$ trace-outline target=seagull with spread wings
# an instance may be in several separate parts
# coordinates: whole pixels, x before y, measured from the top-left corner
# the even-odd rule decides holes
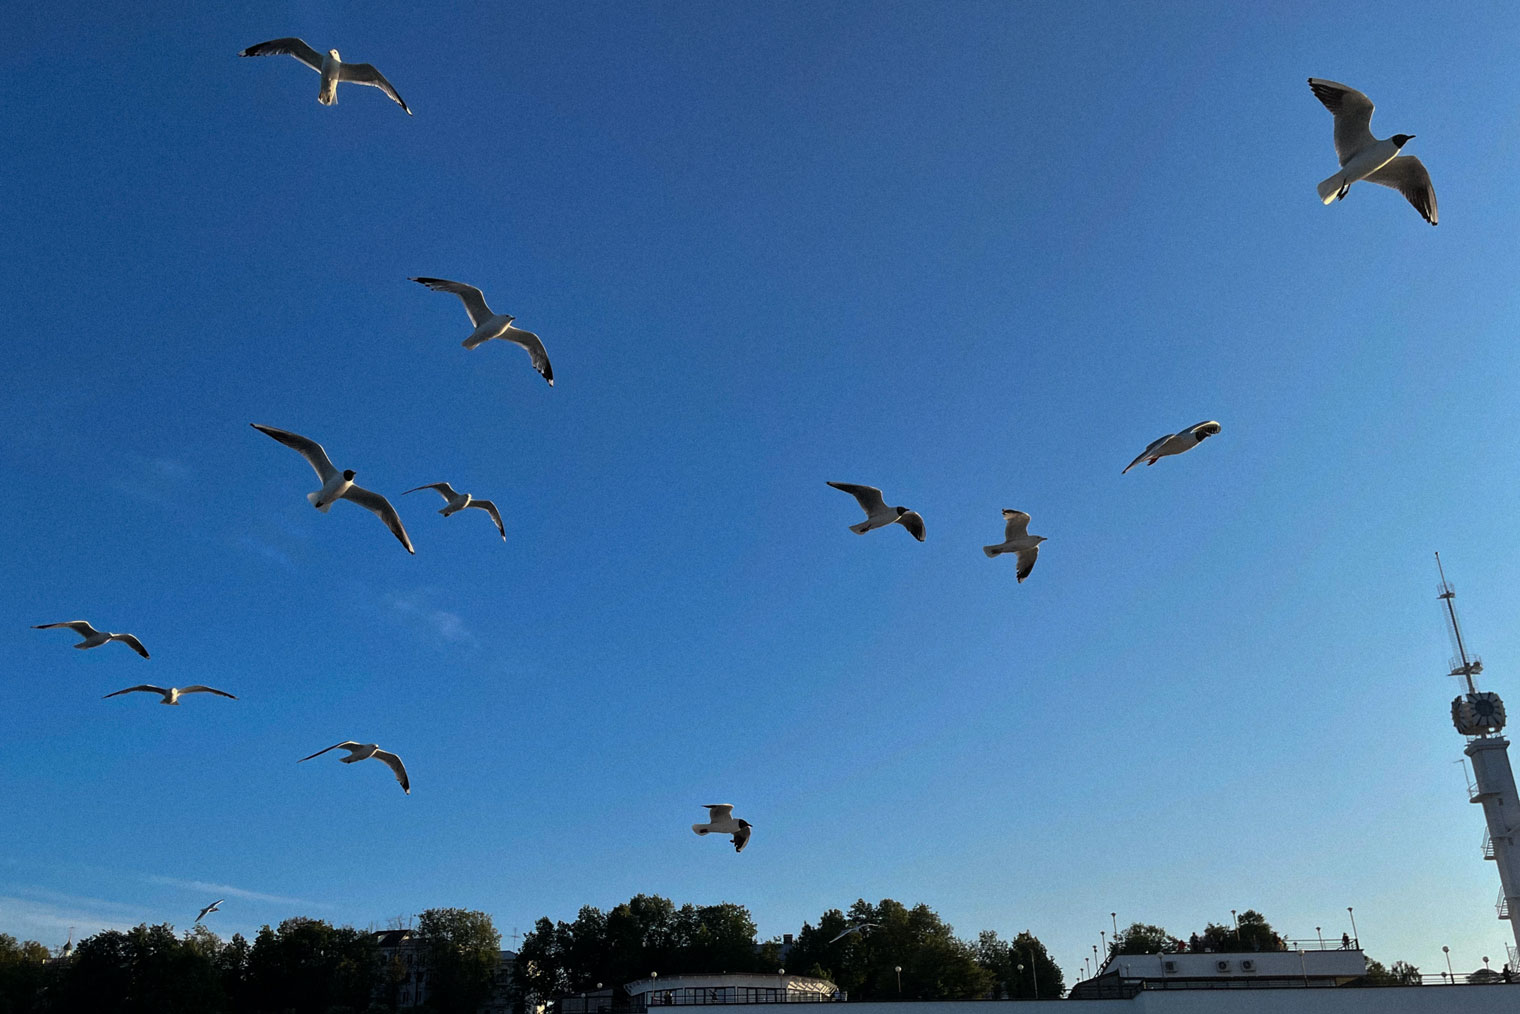
[[[496,505],[490,500],[475,499],[469,494],[455,491],[447,481],[425,485],[406,491],[402,495],[426,489],[432,489],[438,492],[446,502],[444,507],[437,512],[446,517],[466,508],[476,508],[486,511],[494,521],[504,542],[505,536],[503,523]]]
[[[320,490],[307,494],[307,498],[320,512],[327,513],[338,499],[347,499],[372,512],[383,521],[409,553],[416,553],[397,513],[384,496],[353,484],[356,473],[352,470],[339,471],[334,467],[322,446],[313,440],[289,431],[259,424],[249,424],[254,428],[301,454],[313,468],[323,485]]]
[[[387,79],[372,65],[365,63],[343,63],[337,49],[329,49],[325,55],[320,54],[300,38],[288,37],[260,43],[242,50],[239,57],[253,57],[271,55],[290,55],[322,75],[318,98],[319,103],[328,106],[336,104],[338,83],[343,82],[354,83],[376,87],[382,91],[411,115],[410,109]]]
[[[334,745],[301,759],[298,763],[312,759],[334,749],[343,749],[349,751],[349,755],[340,759],[341,763],[349,764],[371,758],[380,760],[391,768],[405,793],[410,793],[408,776],[402,761],[396,754],[380,749],[377,744],[362,744],[355,741],[346,741]]]
[[[473,349],[492,339],[501,339],[518,344],[529,353],[533,367],[552,387],[554,382],[552,369],[545,348],[537,334],[513,327],[512,323],[516,318],[508,314],[496,314],[489,308],[480,289],[464,283],[442,279],[425,277],[408,278],[435,291],[451,293],[460,296],[475,329],[462,343],[466,349]]]
[[[220,906],[226,899],[219,899],[202,909],[193,922],[198,923],[207,915],[220,910]]]
[[[1399,154],[1403,147],[1414,135],[1398,134],[1382,140],[1376,139],[1369,128],[1375,106],[1364,93],[1342,84],[1324,79],[1309,78],[1308,82],[1315,95],[1334,116],[1334,147],[1341,166],[1340,171],[1318,184],[1319,198],[1327,205],[1345,197],[1352,183],[1363,179],[1399,191],[1431,225],[1438,224],[1437,201],[1428,171],[1417,157]]]
[[[691,825],[693,831],[701,837],[712,833],[731,834],[736,853],[742,852],[751,836],[752,825],[747,820],[732,817],[733,804],[704,804],[709,811],[709,823]]]
[[[925,542],[925,528],[923,519],[918,513],[903,506],[887,507],[881,489],[869,486],[828,481],[827,485],[853,495],[868,517],[866,521],[849,526],[850,531],[861,534],[896,523],[902,525],[916,540]]]
[[[104,695],[104,699],[135,692],[148,692],[160,694],[163,698],[160,704],[179,706],[181,695],[196,693],[208,693],[236,700],[235,695],[203,685],[192,685],[181,688],[170,687],[166,688],[152,685],[139,685]]]
[[[836,942],[851,934],[860,933],[864,933],[870,929],[876,928],[880,928],[880,924],[865,922],[847,928],[828,941],[829,944]]]
[[[1016,553],[1017,565],[1016,579],[1021,584],[1031,573],[1037,558],[1040,545],[1047,537],[1028,535],[1027,527],[1031,519],[1027,513],[1011,509],[1003,509],[1002,515],[1006,522],[1004,543],[982,547],[985,555],[990,558],[1006,553]]]
[[[96,630],[88,621],[77,620],[38,625],[34,625],[33,629],[50,629],[66,627],[72,630],[83,638],[74,648],[83,650],[97,647],[114,640],[122,642],[130,647],[145,659],[150,657],[148,652],[137,637],[129,633],[114,633]]]
[[[1183,453],[1191,449],[1209,437],[1218,434],[1222,428],[1219,422],[1210,420],[1196,424],[1177,433],[1169,434],[1155,440],[1122,471],[1121,476],[1142,461],[1146,461],[1148,467],[1156,463],[1161,457]]]

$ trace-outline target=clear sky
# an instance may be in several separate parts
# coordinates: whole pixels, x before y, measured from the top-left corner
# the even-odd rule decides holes
[[[352,4],[17,5],[0,56],[0,252],[6,265],[0,458],[11,491],[0,590],[7,670],[0,710],[0,930],[50,943],[144,920],[187,927],[202,905],[229,896],[209,925],[225,936],[300,914],[363,926],[438,905],[483,908],[505,933],[642,893],[747,905],[768,937],[861,897],[930,903],[962,934],[1035,932],[1072,979],[1113,912],[1184,934],[1250,906],[1289,936],[1341,935],[1348,905],[1374,958],[1474,968],[1510,939],[1460,766],[1432,550],[1441,550],[1487,681],[1520,708],[1516,504],[1519,78],[1514,4],[1474,4],[1450,19],[1416,3],[1282,5],[953,3],[481,4],[438,15],[369,0]],[[1440,197],[1434,230],[1397,193],[1364,183],[1327,209],[1313,187],[1335,170],[1330,118],[1305,78],[1342,80],[1374,98],[1376,134],[1410,133]],[[306,433],[401,509],[416,557],[354,504],[311,510],[312,472],[251,421]],[[459,300],[406,281],[416,274],[465,280],[544,339],[555,368],[552,390],[509,343],[462,350],[470,326]],[[317,76],[288,57],[238,59],[240,48],[287,34],[380,68],[416,115],[357,85],[320,107]],[[873,484],[926,518],[924,545],[897,528],[855,537],[858,508],[825,480]],[[1047,542],[1028,582],[978,548],[1001,539],[1003,507],[1026,510]],[[296,759],[349,737],[398,751],[412,772],[408,798],[379,764]],[[1149,440],[1207,418],[1224,431],[1189,454],[1119,475]],[[746,853],[689,832],[707,802],[731,802],[757,829]],[[400,491],[443,479],[503,507],[506,544],[478,511],[440,519],[436,495]],[[143,638],[150,662],[117,644],[77,653],[71,634],[28,626],[78,617]],[[149,695],[100,696],[137,683],[209,683],[239,695],[163,708]]]

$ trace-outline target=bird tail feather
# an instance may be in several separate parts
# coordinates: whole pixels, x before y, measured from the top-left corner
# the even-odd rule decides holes
[[[857,534],[864,534],[870,530],[870,522],[866,521],[850,526],[850,530]]]
[[[332,504],[331,502],[318,506],[318,502],[319,494],[315,492],[306,495],[309,502],[321,512],[326,514],[330,509]]]
[[[705,836],[710,833],[710,830],[705,826],[697,824],[693,824],[692,829],[696,834]]]
[[[1005,551],[999,546],[984,546],[983,549],[984,554],[989,558],[993,558]]]
[[[1338,173],[1317,184],[1318,194],[1323,204],[1328,205],[1335,201],[1345,183],[1342,173]]]

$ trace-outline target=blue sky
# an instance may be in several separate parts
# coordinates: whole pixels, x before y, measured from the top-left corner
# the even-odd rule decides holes
[[[363,926],[438,905],[483,908],[504,932],[643,892],[748,905],[766,937],[859,898],[929,902],[962,933],[1034,931],[1072,978],[1112,912],[1184,933],[1252,906],[1291,936],[1342,933],[1348,904],[1373,957],[1475,967],[1510,939],[1460,768],[1432,550],[1441,549],[1489,687],[1517,699],[1516,399],[1516,205],[1508,166],[1520,126],[1511,50],[1520,12],[1500,3],[1433,20],[1424,4],[1338,2],[1247,12],[1212,4],[484,4],[421,20],[411,5],[367,3],[111,12],[65,3],[16,10],[0,66],[9,100],[0,122],[7,387],[0,397],[0,458],[13,489],[0,599],[12,668],[0,714],[0,930],[49,942],[144,920],[185,926],[211,897],[231,897],[211,926],[226,936],[300,913]],[[1313,186],[1335,169],[1329,118],[1304,80],[1346,81],[1378,102],[1375,133],[1410,132],[1440,196],[1435,230],[1395,193],[1364,184],[1324,209]],[[312,473],[250,421],[307,433],[382,494],[444,479],[503,507],[505,546],[482,514],[440,519],[432,493],[397,498],[416,557],[356,506],[311,511]],[[466,280],[546,342],[557,380],[551,390],[506,343],[466,352],[460,302],[406,281],[415,274]],[[287,34],[381,68],[416,114],[353,85],[321,108],[317,76],[288,58],[237,59],[241,48]],[[867,482],[926,517],[925,545],[894,529],[855,537],[856,506],[824,481]],[[1030,581],[978,551],[1001,536],[1001,508],[1025,509],[1047,542]],[[405,798],[382,766],[295,759],[347,737],[380,743],[406,759],[414,792]],[[117,644],[87,653],[29,625],[79,617],[142,637],[147,663]],[[1224,431],[1198,450],[1119,477],[1154,436],[1212,417]],[[204,681],[239,695],[162,708],[145,695],[99,700],[124,685]],[[720,800],[757,826],[744,855],[687,829]]]

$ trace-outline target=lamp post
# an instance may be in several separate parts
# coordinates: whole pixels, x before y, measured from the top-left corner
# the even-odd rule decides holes
[[[1448,966],[1448,975],[1454,983],[1454,971],[1453,973],[1449,953],[1449,946],[1443,945],[1442,950]]]
[[[1018,981],[1020,987],[1021,985],[1022,973],[1025,967],[1022,963],[1018,963],[1016,966],[1018,977]]]
[[[1321,949],[1324,949],[1324,944],[1322,934],[1322,929],[1320,926],[1316,926],[1316,932],[1319,942]]]
[[[1100,938],[1103,944],[1103,953],[1106,957],[1109,952],[1106,931],[1100,931]]]
[[[1038,1000],[1038,987],[1037,966],[1034,953],[1031,946],[1029,950],[1029,956],[1032,978],[1034,997]]]
[[[1360,949],[1359,940],[1359,936],[1354,919],[1354,915],[1352,907],[1348,906],[1347,910],[1351,920],[1353,942],[1358,949]]]
[[[902,967],[898,965],[894,967],[897,978],[897,989],[899,994],[901,994],[901,977]]]
[[[1119,935],[1117,929],[1116,912],[1111,912],[1111,919],[1113,923],[1114,937],[1117,942],[1117,940]]]
[[[1237,949],[1242,948],[1242,944],[1240,935],[1238,918],[1236,910],[1231,910],[1231,912],[1237,939]]]

